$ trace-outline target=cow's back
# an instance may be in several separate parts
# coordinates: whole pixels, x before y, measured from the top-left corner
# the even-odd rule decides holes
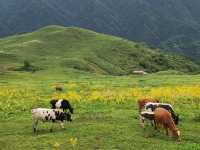
[[[52,117],[50,118],[55,119],[56,119],[55,112],[54,113],[53,109],[41,108],[35,108],[37,109],[32,109],[32,115],[33,119],[44,120],[42,121],[47,120],[46,118]]]
[[[154,112],[154,115],[156,123],[157,123],[161,124],[166,125],[170,123],[171,123],[172,120],[171,115],[166,109],[162,108],[156,108]]]

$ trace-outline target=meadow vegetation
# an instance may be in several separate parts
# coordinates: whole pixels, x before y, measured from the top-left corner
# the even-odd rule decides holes
[[[87,30],[73,27],[69,28],[65,28],[60,26],[49,26],[34,32],[0,39],[0,149],[6,150],[63,149],[109,149],[124,149],[153,150],[157,149],[170,150],[178,149],[185,150],[199,150],[200,132],[200,85],[199,64],[191,61],[183,57],[170,54],[162,53],[157,49],[153,49],[145,45],[129,41],[124,39],[97,33]],[[179,145],[172,139],[166,136],[161,132],[156,132],[150,127],[143,129],[139,126],[138,110],[136,102],[138,98],[156,98],[163,102],[168,102],[172,104],[175,110],[180,116],[180,123],[177,127],[181,129],[182,137],[182,141]],[[54,98],[65,98],[69,100],[74,108],[73,122],[65,124],[65,129],[60,129],[59,125],[55,126],[53,133],[49,132],[51,125],[47,123],[43,124],[39,123],[39,130],[38,134],[33,134],[32,128],[31,109],[38,107],[45,107],[50,108],[49,101]],[[132,75],[132,71],[141,69],[146,71],[150,74],[143,76]]]
[[[5,150],[21,149],[50,149],[150,149],[169,149],[198,150],[200,147],[199,143],[200,121],[199,117],[200,101],[200,75],[176,75],[150,74],[146,76],[120,76],[122,77],[82,74],[72,73],[49,76],[43,75],[41,78],[40,73],[22,72],[24,73],[12,73],[0,76],[0,111],[0,144]],[[170,102],[174,107],[176,112],[180,115],[181,119],[180,123],[178,127],[181,131],[182,143],[178,144],[172,139],[165,136],[163,132],[156,132],[150,127],[146,127],[144,131],[139,125],[138,112],[136,101],[142,97],[150,97],[157,98],[163,102]],[[37,107],[50,107],[49,102],[52,98],[66,98],[70,100],[75,110],[72,123],[66,123],[64,131],[57,124],[52,134],[49,130],[51,126],[50,124],[39,124],[39,132],[35,136],[32,131],[31,109]],[[56,91],[54,87],[61,86],[64,91]]]

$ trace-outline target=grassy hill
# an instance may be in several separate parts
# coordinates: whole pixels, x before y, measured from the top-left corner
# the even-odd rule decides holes
[[[92,31],[73,27],[66,28],[61,26],[48,26],[34,32],[0,39],[0,69],[5,71],[10,70],[19,70],[19,68],[23,68],[23,62],[28,61],[31,65],[44,71],[49,71],[62,72],[70,69],[101,74],[122,75],[127,74],[131,74],[133,70],[143,69],[149,72],[155,72],[169,69],[186,72],[194,72],[199,71],[199,66],[193,62],[183,57],[169,54],[164,54],[155,49],[153,50],[147,46],[129,41],[124,39],[106,35],[97,33]]]
[[[175,0],[177,1],[169,0],[125,0],[118,2],[114,0],[104,1],[106,0],[74,0],[76,1],[68,0],[28,0],[30,1],[22,0],[0,0],[0,37],[6,36],[18,33],[30,32],[45,26],[55,24],[69,26],[74,26],[91,29],[97,32],[120,36],[135,41],[144,41],[157,47],[161,47],[168,50],[178,52],[197,60],[200,58],[198,42],[200,38],[199,34],[200,24],[200,17],[199,12],[200,4],[200,0]]]

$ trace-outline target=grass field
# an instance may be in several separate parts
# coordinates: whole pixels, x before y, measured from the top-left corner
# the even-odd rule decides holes
[[[120,149],[153,150],[157,149],[168,150],[173,150],[177,149],[186,150],[199,150],[200,132],[200,75],[176,75],[150,74],[146,76],[123,76],[119,77],[82,74],[78,73],[65,72],[65,74],[45,73],[41,71],[36,73],[12,73],[0,75],[0,149],[5,150],[60,149],[90,149]],[[182,142],[178,145],[173,138],[166,137],[164,133],[155,131],[150,127],[146,127],[145,130],[140,127],[138,117],[138,111],[136,101],[138,97],[154,97],[158,98],[162,101],[172,103],[176,112],[180,115],[181,119],[180,123],[178,127],[181,131]],[[39,134],[33,134],[32,129],[31,108],[38,107],[49,107],[49,100],[54,97],[64,97],[70,99],[75,111],[73,122],[65,124],[65,129],[61,129],[59,125],[55,125],[53,133],[49,132],[51,125],[47,123],[39,123]],[[64,91],[56,93],[54,87],[57,85],[64,87]]]

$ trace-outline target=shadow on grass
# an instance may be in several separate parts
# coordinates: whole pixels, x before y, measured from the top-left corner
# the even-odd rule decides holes
[[[53,128],[52,132],[51,129],[47,129],[46,127],[46,129],[42,128],[41,130],[41,128],[39,129],[34,133],[33,131],[28,133],[30,133],[30,135],[37,136],[42,135],[46,135],[58,133],[63,133],[67,132],[66,128],[67,130],[66,126],[65,128]]]
[[[171,142],[175,141],[174,142],[177,140],[173,137],[171,136],[173,135],[167,136],[164,129],[159,129],[155,130],[153,127],[149,126],[147,128],[146,126],[143,130],[142,128],[143,131],[140,132],[143,132],[143,137],[147,139],[158,140],[169,142],[171,141]]]

